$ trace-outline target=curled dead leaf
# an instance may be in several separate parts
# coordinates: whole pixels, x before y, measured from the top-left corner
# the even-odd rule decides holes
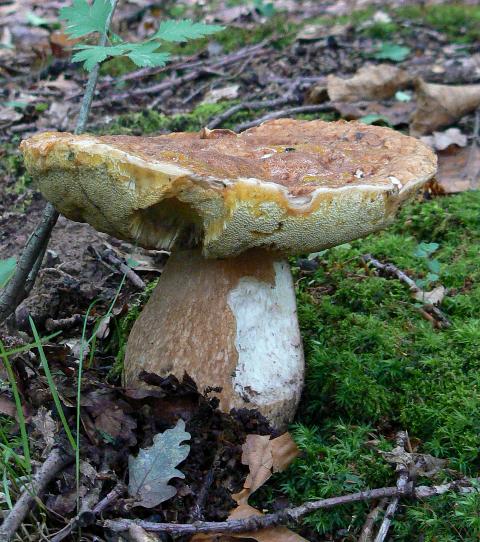
[[[330,100],[334,101],[353,102],[363,100],[377,100],[389,98],[393,96],[397,90],[404,88],[413,82],[411,76],[405,71],[389,64],[379,64],[377,65],[366,65],[361,68],[350,78],[344,79],[332,74],[327,77],[327,89]]]
[[[238,504],[246,503],[250,495],[265,483],[271,476],[273,472],[280,472],[286,469],[291,462],[300,454],[299,450],[289,433],[286,433],[270,441],[270,436],[256,435],[247,435],[247,439],[242,448],[242,463],[249,466],[249,474],[244,484],[244,488],[238,493],[231,496]]]
[[[436,150],[443,150],[447,149],[450,145],[456,145],[460,147],[465,147],[467,144],[467,136],[461,132],[459,128],[450,128],[445,131],[441,132],[436,131],[430,136],[426,136],[420,137],[421,141],[429,145]]]
[[[460,118],[480,106],[480,85],[458,85],[460,86],[446,85],[430,84],[419,78],[415,83],[417,102],[417,108],[413,116],[409,132],[413,135],[421,135],[428,134],[439,128],[455,123]]]

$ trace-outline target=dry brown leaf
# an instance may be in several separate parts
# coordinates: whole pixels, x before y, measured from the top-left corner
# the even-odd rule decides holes
[[[271,476],[273,472],[278,472],[286,469],[291,462],[299,455],[299,451],[295,443],[288,432],[270,441],[269,435],[247,435],[247,439],[242,448],[242,463],[249,466],[249,474],[244,484],[244,488],[238,493],[231,496],[238,503],[246,503],[250,495],[265,483]]]
[[[335,101],[352,102],[364,100],[377,100],[389,98],[394,95],[397,90],[404,88],[412,82],[411,76],[405,71],[389,64],[380,64],[376,65],[367,65],[360,68],[354,76],[348,79],[343,79],[332,74],[327,77],[327,87],[330,100]]]
[[[451,145],[456,145],[460,147],[465,147],[467,144],[467,136],[461,132],[459,128],[450,128],[445,131],[441,132],[435,132],[430,136],[424,136],[419,139],[429,145],[436,150],[443,150],[447,149]]]
[[[51,410],[47,410],[44,406],[40,406],[36,415],[32,417],[32,423],[36,432],[41,436],[42,457],[46,457],[48,455],[55,444],[55,438],[57,430],[57,427],[52,417]]]
[[[460,148],[456,146],[452,146],[438,153],[438,171],[436,177],[438,183],[446,194],[457,193],[480,188],[480,149],[477,144],[473,143],[470,147]]]
[[[416,88],[417,108],[413,117],[410,129],[411,135],[423,135],[431,133],[439,128],[452,124],[464,115],[474,110],[480,106],[480,85],[462,85],[458,86],[446,85],[429,84],[419,78],[416,82]]]
[[[322,24],[308,24],[303,26],[299,33],[297,34],[296,39],[302,41],[316,41],[331,36],[338,36],[342,35],[346,33],[350,27],[350,25],[344,25],[338,24],[331,26],[326,25]]]
[[[223,87],[209,90],[206,94],[204,98],[201,103],[204,104],[214,104],[220,101],[225,100],[232,100],[237,98],[239,94],[239,89],[240,85],[236,84]]]
[[[0,414],[8,416],[16,419],[17,413],[16,407],[15,402],[11,400],[4,396],[0,396]]]
[[[414,298],[426,304],[436,305],[441,303],[445,296],[446,292],[446,288],[441,285],[428,292],[422,291],[418,291],[414,293]]]
[[[258,542],[309,542],[304,538],[285,527],[279,526],[274,527],[270,527],[256,531],[250,531],[236,534],[231,532],[227,535],[196,535],[192,537],[191,542],[225,542],[254,540]],[[243,519],[250,516],[263,516],[261,512],[247,504],[243,503],[233,510],[228,517],[229,520],[234,519]]]

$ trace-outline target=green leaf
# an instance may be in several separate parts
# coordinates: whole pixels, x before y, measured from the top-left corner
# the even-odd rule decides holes
[[[16,264],[16,260],[15,256],[10,258],[0,260],[0,288],[2,288],[7,284],[14,272]]]
[[[123,44],[112,46],[86,45],[79,45],[74,47],[78,51],[73,55],[72,60],[74,62],[83,62],[84,68],[88,71],[92,70],[96,63],[100,63],[109,57],[114,56],[119,56],[125,54],[129,48],[128,44]]]
[[[127,55],[138,67],[147,67],[162,66],[166,64],[170,57],[170,54],[166,52],[153,52],[160,47],[159,46],[158,42],[152,41],[136,44],[129,44],[130,50]]]
[[[60,9],[60,18],[66,21],[66,33],[72,38],[79,38],[94,32],[98,32],[102,33],[104,31],[106,22],[111,9],[111,0],[94,0],[91,5],[85,0],[73,0],[72,6]]]
[[[226,28],[218,25],[209,25],[201,23],[194,23],[192,20],[186,19],[184,20],[168,20],[164,21],[160,24],[159,28],[152,38],[172,42],[180,42],[201,38],[225,29]]]
[[[129,483],[128,488],[129,494],[137,500],[136,505],[148,508],[152,508],[176,495],[176,489],[167,483],[174,477],[184,478],[184,474],[175,467],[187,457],[191,447],[180,443],[191,438],[190,434],[185,431],[185,422],[180,419],[175,427],[155,436],[151,447],[140,450],[137,457],[129,456]]]
[[[379,50],[373,55],[374,58],[384,60],[390,60],[396,62],[400,62],[406,59],[412,50],[408,47],[386,42],[387,43],[383,43]]]
[[[426,258],[430,256],[432,254],[439,248],[439,244],[434,242],[431,243],[421,242],[417,247],[413,254],[414,256],[422,258]]]

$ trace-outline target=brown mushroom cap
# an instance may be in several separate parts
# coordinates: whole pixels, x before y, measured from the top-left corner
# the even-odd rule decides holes
[[[436,173],[436,157],[429,148],[417,140],[389,129],[355,122],[333,122],[282,119],[268,122],[239,134],[226,130],[203,130],[199,133],[175,133],[154,137],[72,135],[67,133],[43,133],[24,141],[21,146],[29,172],[34,176],[43,194],[62,213],[73,220],[88,222],[97,229],[149,248],[169,248],[178,237],[201,243],[206,257],[231,257],[253,247],[264,247],[288,254],[316,251],[346,242],[385,227],[392,219],[398,206]]]

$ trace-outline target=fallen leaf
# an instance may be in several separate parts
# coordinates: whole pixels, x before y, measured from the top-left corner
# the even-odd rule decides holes
[[[417,79],[415,86],[416,86],[417,107],[410,126],[410,133],[413,135],[423,135],[431,133],[439,128],[453,124],[464,115],[474,110],[480,106],[480,85],[458,85],[460,86],[431,84],[427,83],[422,79]]]
[[[8,416],[16,419],[17,413],[15,402],[2,395],[0,397],[0,414]]]
[[[40,406],[36,415],[32,417],[32,423],[36,432],[41,438],[40,445],[42,449],[42,457],[46,457],[50,452],[55,444],[55,437],[57,429],[56,424],[51,415],[51,411],[46,409],[44,406]]]
[[[12,124],[23,118],[23,114],[19,112],[13,107],[8,107],[0,106],[0,126],[4,127]]]
[[[445,296],[446,292],[446,288],[441,285],[428,292],[420,291],[414,292],[414,298],[426,304],[436,305],[441,303]]]
[[[338,24],[331,26],[326,25],[322,24],[306,24],[300,31],[295,38],[300,41],[315,41],[326,38],[330,36],[338,36],[342,35],[346,33],[350,26],[351,25],[344,25]]]
[[[284,526],[276,526],[274,527],[269,527],[255,531],[248,531],[241,533],[230,533],[227,535],[195,535],[190,542],[202,541],[209,542],[229,542],[232,540],[255,540],[258,542],[309,542],[307,540]],[[228,515],[228,520],[239,519],[243,519],[252,516],[262,516],[263,514],[258,510],[243,502]]]
[[[206,94],[204,98],[201,103],[204,104],[214,104],[220,101],[225,100],[232,100],[237,98],[240,85],[237,84],[228,86],[209,90]]]
[[[250,495],[253,493],[269,479],[274,472],[280,472],[286,469],[291,462],[299,455],[299,450],[289,433],[286,433],[270,441],[270,436],[254,435],[247,435],[246,441],[242,447],[242,463],[249,466],[249,473],[241,491],[231,497],[238,503],[246,503]]]
[[[330,100],[344,102],[354,102],[364,100],[377,100],[389,98],[395,95],[396,91],[409,85],[412,81],[411,76],[404,70],[388,64],[381,64],[377,65],[366,65],[359,69],[353,77],[347,79],[343,79],[332,74],[327,77],[327,89]]]
[[[441,132],[435,132],[430,136],[423,136],[419,139],[425,143],[429,145],[436,150],[443,150],[447,149],[451,145],[456,145],[460,147],[465,147],[467,144],[467,136],[461,132],[459,128],[450,128],[445,131]]]
[[[445,193],[449,194],[478,189],[480,186],[480,147],[475,143],[468,147],[462,148],[455,146],[450,146],[445,150],[438,153],[438,170],[436,176],[436,180]]]
[[[142,506],[146,508],[152,508],[176,495],[177,490],[167,483],[174,477],[184,478],[184,474],[175,467],[188,456],[191,446],[181,443],[190,439],[191,435],[185,431],[185,422],[180,419],[175,427],[155,436],[151,447],[140,450],[137,457],[129,456],[129,483],[128,488],[129,494],[137,500],[134,506]]]

